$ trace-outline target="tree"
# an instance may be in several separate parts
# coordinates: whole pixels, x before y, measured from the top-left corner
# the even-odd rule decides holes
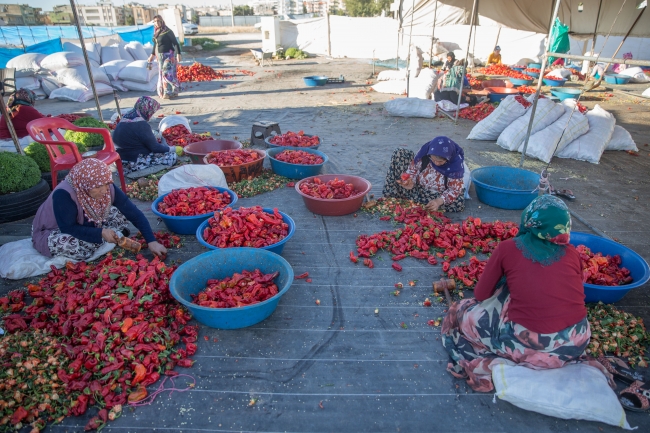
[[[347,14],[352,17],[372,17],[381,15],[381,11],[384,10],[389,11],[392,0],[346,0],[345,4],[346,6]]]
[[[130,26],[135,25],[135,21],[133,16],[127,16],[125,19],[125,24]]]
[[[236,6],[235,5],[233,14],[236,16],[250,16],[254,15],[254,11],[253,8],[247,5],[242,5],[244,6]]]

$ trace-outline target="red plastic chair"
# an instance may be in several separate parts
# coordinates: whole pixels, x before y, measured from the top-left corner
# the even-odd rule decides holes
[[[114,146],[109,130],[102,128],[95,128],[79,127],[62,118],[52,117],[33,120],[27,124],[26,129],[33,140],[44,145],[49,152],[52,177],[52,187],[55,188],[57,184],[57,171],[69,169],[82,160],[81,156],[76,146],[71,142],[65,140],[59,129],[101,134],[104,140],[104,148],[98,152],[94,158],[98,159],[108,165],[115,163],[119,174],[122,192],[126,192],[126,187],[121,159]],[[65,152],[61,152],[60,146]]]

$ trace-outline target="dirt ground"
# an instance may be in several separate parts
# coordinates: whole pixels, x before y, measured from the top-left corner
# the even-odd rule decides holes
[[[223,432],[228,431],[360,431],[518,432],[526,430],[540,432],[615,432],[617,428],[592,422],[557,419],[522,410],[486,394],[475,393],[462,381],[453,378],[445,371],[447,356],[439,341],[440,329],[427,326],[427,320],[445,315],[443,305],[425,309],[420,302],[431,293],[431,281],[441,278],[441,269],[407,258],[401,275],[392,270],[387,255],[377,260],[375,270],[353,265],[347,258],[358,234],[392,229],[390,224],[364,213],[340,217],[322,217],[309,213],[293,189],[285,188],[240,201],[241,205],[277,206],[296,220],[296,234],[282,253],[297,273],[309,272],[313,282],[296,281],[271,317],[258,325],[235,331],[222,331],[201,326],[195,366],[181,371],[197,378],[197,387],[185,393],[161,394],[152,405],[131,410],[103,430],[108,432],[141,431]],[[379,198],[391,153],[398,145],[414,150],[437,135],[447,135],[464,148],[468,166],[518,165],[520,154],[507,152],[492,142],[469,141],[465,138],[475,123],[461,119],[457,125],[446,119],[396,118],[384,112],[383,103],[397,96],[368,92],[369,84],[373,83],[373,65],[366,60],[317,58],[278,62],[263,68],[255,65],[248,49],[260,46],[258,34],[214,35],[227,46],[196,60],[230,73],[229,80],[190,84],[175,101],[162,101],[163,115],[179,111],[193,122],[193,131],[219,133],[222,138],[250,139],[251,123],[260,120],[278,121],[283,132],[301,130],[322,137],[321,149],[331,159],[323,171],[359,175],[372,182],[372,194]],[[650,114],[648,101],[619,93],[606,102],[587,101],[589,108],[598,103],[632,134],[640,150],[638,157],[624,152],[606,152],[598,165],[571,160],[554,159],[549,167],[554,187],[572,189],[578,199],[566,204],[586,224],[574,219],[574,230],[590,233],[601,231],[650,260],[650,235],[645,224],[650,207]],[[520,212],[496,209],[479,202],[472,187],[466,211],[449,217],[458,222],[470,215],[486,220],[519,220]],[[617,306],[650,320],[648,284],[629,293]],[[42,113],[96,112],[93,100],[82,104],[42,100],[36,106]],[[30,236],[31,219],[0,225],[0,244]],[[192,236],[184,236],[184,248],[170,252],[169,260],[186,260],[206,251]],[[312,75],[345,76],[345,83],[313,88],[303,86],[302,76]],[[48,431],[81,431],[94,410],[84,417],[68,419]],[[628,413],[628,421],[640,431],[650,430],[648,414]],[[418,284],[398,297],[389,295],[397,281],[417,280]],[[106,119],[116,110],[112,96],[99,98]],[[121,108],[130,107],[143,92],[121,93]],[[0,295],[26,282],[0,280]],[[524,167],[538,173],[546,164],[527,158]],[[160,230],[147,202],[137,202],[154,226]],[[640,94],[644,87],[632,85],[624,88]],[[184,56],[185,65],[193,60],[189,53]],[[156,129],[158,119],[150,123]]]

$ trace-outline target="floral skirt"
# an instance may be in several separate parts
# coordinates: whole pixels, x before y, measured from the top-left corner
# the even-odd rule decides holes
[[[166,153],[156,153],[145,155],[139,155],[136,161],[123,161],[123,170],[125,174],[144,169],[153,166],[160,165],[173,166],[177,161],[178,157],[175,151],[171,151]]]
[[[406,172],[411,162],[415,156],[414,152],[401,148],[397,148],[393,153],[390,165],[387,173],[383,190],[383,196],[404,199],[409,199],[420,204],[425,205],[431,201],[440,197],[441,192],[426,189],[417,183],[410,191],[397,183],[402,173]],[[441,205],[437,211],[444,212],[461,212],[465,209],[464,191],[459,197],[451,203]]]
[[[178,96],[181,88],[180,82],[178,81],[177,74],[177,62],[175,53],[173,50],[167,53],[161,53],[157,54],[159,66],[159,78],[157,88],[158,96],[162,98],[167,97],[169,98]]]
[[[612,377],[602,365],[592,358],[586,356],[584,352],[589,342],[591,334],[587,318],[556,333],[539,334],[509,320],[507,315],[511,297],[504,277],[499,283],[494,295],[482,302],[471,299],[466,299],[451,306],[442,324],[442,342],[451,359],[447,369],[456,378],[465,378],[472,389],[481,392],[488,392],[494,389],[491,372],[492,362],[499,358],[504,358],[535,370],[559,368],[568,363],[585,362],[601,370],[613,385]]]
[[[77,261],[88,260],[95,252],[105,241],[96,244],[78,239],[71,235],[62,233],[59,229],[54,229],[48,237],[48,247],[53,257],[58,256],[65,256]],[[128,225],[128,220],[116,207],[112,206],[109,215],[104,223],[102,224],[102,228],[112,229],[116,231],[120,231]]]

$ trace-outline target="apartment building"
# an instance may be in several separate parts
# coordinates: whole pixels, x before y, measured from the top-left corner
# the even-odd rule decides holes
[[[40,8],[34,8],[26,4],[19,5],[17,4],[0,4],[0,18],[7,26],[31,26],[43,24],[40,12],[43,10]]]
[[[111,1],[100,1],[96,5],[92,6],[81,5],[77,6],[77,12],[82,25],[110,26],[123,25],[123,20],[120,24],[117,19],[118,13]]]
[[[138,3],[131,3],[127,6],[131,8],[131,12],[134,20],[134,24],[139,25],[146,24],[152,21],[154,16],[158,15],[158,9],[149,7]]]

